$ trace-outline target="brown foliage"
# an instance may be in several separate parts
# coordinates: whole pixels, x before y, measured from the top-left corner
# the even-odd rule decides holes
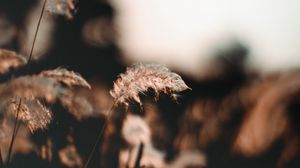
[[[289,105],[293,102],[295,97],[300,93],[300,74],[296,72],[291,72],[284,74],[280,74],[278,78],[273,78],[263,81],[254,83],[247,92],[245,96],[250,95],[254,96],[252,100],[255,100],[254,103],[248,103],[253,105],[247,113],[245,119],[242,124],[235,143],[235,149],[249,156],[259,154],[265,151],[277,140],[283,136],[287,133],[290,127],[289,117],[288,113],[288,109]]]

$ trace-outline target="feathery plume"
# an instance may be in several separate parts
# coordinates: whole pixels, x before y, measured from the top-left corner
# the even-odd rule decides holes
[[[0,108],[4,107],[8,104],[10,104],[9,100],[13,97],[18,97],[28,99],[42,99],[51,104],[59,100],[66,109],[79,120],[85,117],[93,115],[93,107],[89,101],[86,97],[82,95],[78,95],[74,93],[74,89],[64,87],[61,85],[62,83],[68,86],[78,85],[90,88],[90,85],[80,76],[73,72],[65,70],[60,71],[56,69],[52,71],[43,71],[40,75],[26,76],[21,77],[12,80],[4,84],[0,84]],[[65,79],[62,78],[65,76]]]
[[[109,92],[114,99],[117,104],[123,104],[128,107],[130,100],[133,100],[142,105],[139,95],[139,93],[146,92],[149,88],[153,89],[157,97],[159,93],[163,92],[164,93],[169,94],[173,97],[175,92],[180,92],[185,90],[190,89],[179,75],[170,71],[169,69],[161,65],[157,64],[136,64],[131,67],[127,68],[127,70],[124,74],[120,74],[118,78],[114,83],[113,89]]]
[[[75,11],[75,7],[77,2],[77,0],[48,0],[47,9],[47,11],[51,14],[61,15],[64,16],[68,19],[72,19]]]
[[[90,89],[91,89],[91,87],[88,82],[84,79],[79,74],[72,71],[70,71],[64,68],[55,68],[57,69],[49,70],[48,70],[41,72],[39,76],[43,77],[47,77],[48,78],[53,79],[66,85],[70,87],[75,86],[79,86],[84,87]]]
[[[0,49],[0,73],[4,73],[8,71],[9,71],[10,68],[15,68],[26,63],[26,59],[21,56],[17,54],[16,53],[16,52],[4,49]]]
[[[20,105],[19,119],[25,122],[27,126],[30,130],[32,133],[37,130],[40,129],[45,129],[51,121],[52,119],[52,114],[39,100],[35,99],[24,99]],[[17,99],[12,99],[9,107],[9,110],[13,112],[15,115],[19,105]]]
[[[28,98],[28,99],[33,97],[42,98],[46,100],[47,102],[52,103],[56,100],[57,95],[64,89],[55,83],[57,82],[55,81],[47,78],[35,76],[24,76],[16,79],[12,80],[7,83],[0,85],[0,90],[1,100],[7,100],[11,98],[12,97],[19,97]]]

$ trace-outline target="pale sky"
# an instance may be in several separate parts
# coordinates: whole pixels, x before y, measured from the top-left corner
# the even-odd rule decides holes
[[[234,37],[243,41],[250,49],[249,66],[265,71],[281,70],[293,67],[300,67],[300,0],[249,0],[245,1],[239,0],[153,0],[112,0],[117,12],[116,24],[120,35],[119,43],[126,55],[133,61],[154,61],[166,64],[183,72],[191,72],[196,76],[200,74],[202,69],[212,57],[214,48]]]

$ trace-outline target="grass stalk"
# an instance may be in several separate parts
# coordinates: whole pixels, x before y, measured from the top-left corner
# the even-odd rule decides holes
[[[21,107],[22,99],[20,98],[17,109],[15,119],[13,131],[12,138],[10,142],[9,150],[7,156],[6,163],[10,163],[9,162],[11,158],[12,151],[16,136],[17,136],[19,124],[18,123],[18,119]]]
[[[17,112],[15,119],[15,121],[13,131],[12,138],[10,143],[9,150],[7,156],[6,163],[9,163],[11,158],[14,142],[18,132],[21,124],[20,125],[19,118],[20,109],[22,101],[22,100],[21,97],[18,105]],[[37,36],[40,26],[45,9],[45,8],[47,1],[48,0],[44,0],[44,1],[41,12],[36,29],[32,45],[29,56],[27,63],[28,65],[31,62],[34,48]]]
[[[107,125],[109,120],[110,120],[111,113],[114,108],[116,104],[116,103],[115,101],[107,113],[107,116],[105,120],[104,119],[104,124],[99,133],[97,136],[96,141],[93,147],[85,164],[84,168],[88,168],[88,166],[93,157],[94,154],[96,149],[97,148],[99,144],[105,129]]]

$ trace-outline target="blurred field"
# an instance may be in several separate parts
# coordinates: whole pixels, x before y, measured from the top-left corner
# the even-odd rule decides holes
[[[33,99],[23,99],[23,103],[29,107],[46,106],[51,113],[52,120],[39,126],[46,129],[36,130],[23,121],[19,123],[18,133],[13,146],[11,160],[1,167],[17,168],[28,167],[71,167],[85,167],[93,148],[102,127],[104,131],[88,164],[90,168],[98,167],[109,168],[119,167],[126,168],[188,168],[192,167],[207,168],[249,168],[260,167],[295,168],[300,166],[300,117],[299,113],[300,107],[300,63],[297,58],[300,53],[298,46],[300,39],[298,2],[270,1],[263,2],[255,1],[243,2],[233,1],[226,2],[212,1],[133,1],[115,0],[111,1],[99,0],[47,0],[33,52],[32,61],[27,64],[34,35],[44,1],[40,0],[0,1],[0,151],[3,162],[7,158],[12,136],[14,132],[14,117],[7,115],[7,109],[12,109],[12,115],[18,108],[16,96],[30,94],[38,95],[41,100],[30,104]],[[169,90],[157,92],[158,82],[146,77],[138,84],[133,80],[130,86],[120,84],[119,75],[135,62],[163,64],[173,72],[179,74],[191,90],[181,89],[179,93],[169,95]],[[125,88],[132,89],[141,94],[130,93],[136,102],[130,101],[128,105],[121,101],[110,112],[110,108],[114,103],[116,94],[109,91],[115,87],[114,82]],[[56,76],[46,75],[44,71],[57,68],[65,76],[62,80],[60,74]],[[55,78],[60,84],[40,78],[45,76]],[[34,114],[39,118],[46,111],[40,110]],[[163,82],[166,77],[161,74],[150,73],[158,76]],[[79,74],[61,71],[64,67]],[[136,77],[138,73],[132,73],[132,80]],[[148,90],[139,90],[141,85]],[[152,89],[148,89],[147,84],[152,85]],[[90,91],[88,85],[85,80],[92,86]]]

